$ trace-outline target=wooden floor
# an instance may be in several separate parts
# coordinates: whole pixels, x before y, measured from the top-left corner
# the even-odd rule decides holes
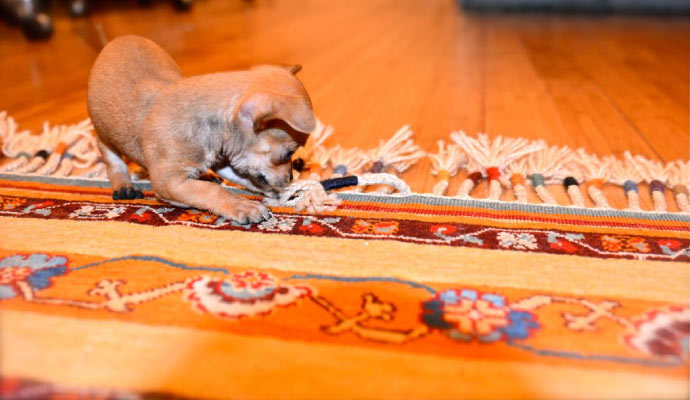
[[[409,123],[421,147],[434,152],[436,141],[454,130],[546,139],[551,144],[579,147],[604,155],[629,151],[664,161],[689,157],[689,83],[690,19],[626,17],[587,17],[528,15],[470,15],[458,10],[453,0],[327,0],[283,1],[200,0],[189,14],[177,14],[167,2],[158,2],[148,9],[113,1],[101,3],[90,18],[72,20],[60,10],[53,39],[44,43],[27,43],[17,30],[0,25],[0,108],[8,111],[23,127],[38,130],[45,119],[55,123],[71,123],[86,117],[85,98],[87,75],[100,47],[99,28],[109,38],[128,33],[140,34],[158,42],[178,61],[186,75],[243,68],[260,63],[299,63],[305,67],[299,75],[310,93],[317,116],[337,129],[329,144],[369,147]],[[426,160],[404,175],[414,189],[428,191],[434,183]],[[622,189],[606,189],[614,204],[623,206]],[[552,188],[559,200],[565,202],[561,188]]]

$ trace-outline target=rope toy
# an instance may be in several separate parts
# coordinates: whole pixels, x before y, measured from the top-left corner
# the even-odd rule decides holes
[[[312,213],[317,213],[335,210],[342,202],[335,193],[327,193],[327,191],[339,189],[353,186],[386,185],[392,186],[402,195],[410,194],[410,188],[404,181],[392,174],[380,173],[374,174],[356,175],[334,178],[321,181],[311,180],[299,180],[294,182],[283,191],[278,199],[264,198],[264,204],[275,207],[293,207],[297,211],[306,211]]]

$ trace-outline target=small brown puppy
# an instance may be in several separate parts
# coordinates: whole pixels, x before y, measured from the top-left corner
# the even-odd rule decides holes
[[[156,196],[165,201],[207,210],[241,223],[258,222],[271,216],[268,209],[259,203],[232,195],[217,184],[196,179],[210,168],[223,177],[274,198],[292,179],[291,155],[316,126],[310,99],[300,81],[294,75],[300,67],[260,66],[244,71],[218,73],[184,78],[173,59],[154,42],[138,36],[121,36],[108,43],[95,61],[88,83],[88,110],[99,139],[99,148],[103,155],[115,199],[142,198],[141,192],[133,187],[123,155],[147,169]]]

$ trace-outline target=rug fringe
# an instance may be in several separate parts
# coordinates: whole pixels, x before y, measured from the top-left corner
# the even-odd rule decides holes
[[[467,173],[453,197],[469,198],[473,188],[486,178],[489,184],[488,200],[498,201],[504,188],[513,192],[517,202],[528,203],[528,185],[544,205],[558,205],[546,186],[559,183],[564,186],[573,206],[585,207],[584,191],[591,199],[595,208],[613,209],[601,188],[608,184],[623,187],[628,203],[626,210],[641,211],[638,186],[641,182],[649,185],[655,212],[668,212],[665,190],[671,189],[679,212],[690,213],[688,190],[690,186],[690,161],[678,160],[664,164],[626,151],[619,157],[612,155],[601,157],[581,149],[575,151],[565,146],[550,146],[543,140],[531,140],[499,136],[494,138],[482,133],[474,137],[462,131],[451,132],[449,142],[438,140],[436,153],[428,154],[414,142],[412,130],[406,125],[373,149],[345,148],[338,145],[329,148],[323,144],[333,133],[333,128],[317,120],[317,125],[304,146],[298,149],[293,159],[301,159],[303,174],[291,187],[292,194],[282,198],[309,210],[326,210],[338,205],[326,191],[321,195],[309,193],[323,191],[322,185],[315,185],[323,178],[347,178],[351,191],[362,191],[364,186],[382,186],[374,194],[388,194],[395,190],[399,196],[411,193],[408,185],[395,175],[405,171],[425,156],[429,158],[432,167],[430,173],[437,180],[430,194],[445,197],[452,179],[463,170]],[[106,179],[106,170],[97,147],[97,142],[90,119],[86,119],[77,124],[50,126],[46,121],[41,134],[33,134],[27,130],[20,130],[17,123],[5,110],[0,115],[0,139],[4,161],[0,163],[0,172],[61,177],[78,176],[95,179]],[[300,195],[309,200],[299,200]]]

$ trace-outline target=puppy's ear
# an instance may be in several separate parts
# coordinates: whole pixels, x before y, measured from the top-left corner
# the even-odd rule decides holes
[[[289,66],[286,67],[293,75],[295,75],[300,71],[302,70],[302,66],[300,64],[297,64]]]
[[[309,133],[314,130],[316,123],[309,101],[295,96],[282,96],[257,93],[251,96],[241,103],[237,111],[236,120],[242,133],[247,136],[252,135],[266,128],[267,124],[282,121],[287,125],[285,130],[298,144],[303,145]]]

